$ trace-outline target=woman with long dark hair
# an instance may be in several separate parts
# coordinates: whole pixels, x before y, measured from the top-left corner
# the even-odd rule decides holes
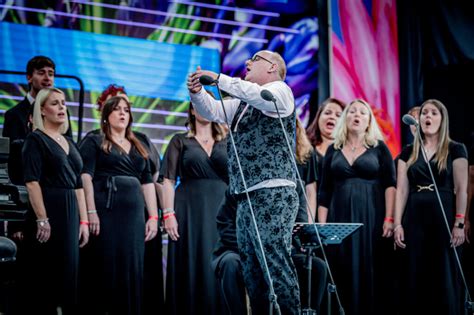
[[[403,314],[422,313],[439,313],[448,315],[463,314],[463,286],[455,253],[465,240],[464,223],[467,200],[468,171],[467,152],[465,146],[450,139],[448,113],[446,108],[439,100],[429,99],[422,104],[419,118],[421,138],[416,136],[413,144],[404,148],[398,161],[394,237],[396,245],[405,250],[406,260],[402,266],[403,273],[401,293]],[[443,206],[444,214],[439,203],[427,163],[430,164]],[[425,149],[425,154],[422,149],[422,143]]]
[[[316,151],[317,159],[317,172],[320,182],[322,175],[323,159],[329,146],[331,145],[334,140],[333,133],[339,119],[345,107],[345,103],[335,98],[328,98],[320,105],[313,120],[307,128],[306,131],[309,140]]]
[[[186,133],[176,134],[171,140],[164,156],[160,174],[163,194],[162,199],[164,218],[164,226],[171,240],[168,249],[167,278],[166,285],[166,300],[167,314],[222,314],[219,305],[217,282],[210,264],[210,259],[218,237],[216,222],[217,211],[223,201],[228,180],[227,169],[227,147],[225,138],[226,134],[222,125],[207,121],[196,112],[190,103],[187,126],[190,130]],[[176,188],[179,179],[179,184]]]
[[[158,231],[158,220],[156,196],[150,171],[147,151],[131,130],[133,119],[130,109],[130,103],[122,97],[116,96],[106,101],[102,109],[100,134],[88,134],[79,147],[85,164],[82,175],[89,215],[97,215],[99,223],[94,235],[97,235],[93,243],[94,256],[97,261],[94,277],[95,282],[90,285],[90,298],[94,303],[93,310],[100,314],[142,314],[143,292],[143,271],[145,242],[154,238]],[[144,217],[145,204],[148,211],[148,218]]]
[[[162,265],[162,234],[158,232],[156,237],[145,243],[144,278],[144,314],[155,314],[158,309],[162,309],[164,305],[163,270]],[[157,182],[160,165],[160,156],[156,147],[148,136],[144,133],[134,130],[134,135],[144,146],[147,151],[150,169],[157,194],[160,187]],[[125,87],[115,84],[109,84],[102,92],[97,99],[97,110],[101,112],[106,102],[112,97],[117,96],[124,98],[132,107],[132,103],[129,98]],[[98,234],[100,230],[100,224],[99,219],[96,213],[90,213],[89,217],[91,232],[92,236]],[[90,250],[86,247],[82,252],[82,263],[81,267],[86,270],[94,268],[93,261],[87,256],[90,256]],[[83,284],[81,292],[86,300],[88,295],[87,284]],[[97,135],[101,133],[101,128],[89,132]],[[147,210],[144,209],[145,215]]]

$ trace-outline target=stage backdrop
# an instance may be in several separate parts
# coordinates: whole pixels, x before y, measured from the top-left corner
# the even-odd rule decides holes
[[[184,131],[189,101],[185,84],[187,75],[199,65],[203,68],[236,76],[242,76],[245,72],[244,62],[258,50],[267,49],[278,51],[286,60],[288,67],[287,83],[293,88],[300,117],[305,121],[309,115],[310,98],[317,99],[317,81],[318,21],[316,15],[316,2],[300,0],[261,0],[252,2],[231,0],[194,2],[180,0],[160,1],[140,0],[118,1],[89,1],[81,0],[59,1],[26,0],[22,1],[0,1],[0,70],[25,71],[27,60],[36,55],[47,55],[57,63],[57,74],[76,75],[82,79],[86,88],[83,133],[98,127],[99,116],[95,104],[100,93],[110,82],[125,86],[133,104],[135,129],[147,133],[162,153],[174,133]],[[21,75],[0,75],[0,129],[3,125],[3,114],[26,95],[26,78]],[[73,130],[77,136],[78,83],[73,80],[57,79],[55,84],[65,91],[71,112]]]
[[[397,22],[396,0],[331,0],[331,18],[332,22],[331,43],[332,49],[330,78],[332,87],[331,95],[344,101],[349,102],[357,98],[363,99],[370,103],[384,134],[387,145],[394,156],[400,152],[400,101]]]

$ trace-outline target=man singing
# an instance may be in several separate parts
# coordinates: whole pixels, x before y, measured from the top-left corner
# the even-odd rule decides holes
[[[292,147],[295,139],[295,118],[294,97],[292,91],[284,82],[286,71],[285,62],[279,54],[271,51],[260,51],[246,62],[247,73],[244,80],[200,69],[188,76],[188,86],[192,103],[201,116],[212,121],[228,123],[233,133],[238,156],[234,152],[230,140],[228,145],[230,190],[238,200],[237,215],[237,238],[244,279],[251,301],[253,314],[268,314],[270,305],[268,275],[265,270],[264,259],[258,240],[259,234],[279,307],[282,314],[300,314],[299,290],[295,268],[290,255],[292,227],[295,221],[298,198],[295,188],[296,179],[290,156],[293,152],[289,152],[278,117],[280,115]],[[198,80],[203,74],[219,82],[219,87],[234,98],[224,100],[225,114],[220,103],[207,94]],[[276,101],[276,108],[273,102],[262,99],[260,92],[265,89],[272,93]],[[249,194],[258,229],[258,234],[254,227],[249,204],[245,192],[245,186]],[[237,162],[239,157],[246,184],[242,181]]]

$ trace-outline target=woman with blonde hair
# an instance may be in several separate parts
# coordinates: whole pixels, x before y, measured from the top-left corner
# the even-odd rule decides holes
[[[210,259],[218,237],[216,221],[217,211],[223,202],[228,183],[226,134],[222,125],[208,121],[198,114],[190,103],[188,112],[187,133],[176,134],[171,140],[164,155],[160,172],[160,181],[162,185],[162,197],[164,226],[171,240],[168,249],[166,291],[166,314],[222,314],[219,303],[217,282],[210,264]]]
[[[55,88],[46,88],[39,91],[35,101],[33,113],[33,132],[27,136],[22,152],[25,181],[32,210],[28,215],[25,231],[25,248],[27,252],[26,262],[33,265],[25,272],[31,273],[28,286],[32,290],[27,307],[34,307],[29,313],[48,314],[55,314],[57,307],[61,307],[63,315],[73,313],[77,306],[79,248],[88,242],[89,234],[86,207],[80,174],[82,167],[82,160],[76,144],[69,138],[63,135],[68,129],[68,123],[64,92]]]
[[[402,312],[407,313],[423,312],[421,313],[463,314],[463,287],[455,253],[465,240],[464,225],[467,197],[468,172],[467,151],[464,145],[450,139],[448,113],[446,108],[439,100],[431,99],[424,102],[421,107],[419,120],[420,124],[419,134],[415,138],[414,143],[404,148],[398,161],[397,188],[395,215],[395,233],[394,237],[396,245],[405,250],[406,260],[402,267],[403,271]],[[429,169],[428,162],[431,167],[443,207],[439,203]]]
[[[386,307],[390,308],[388,301],[389,296],[386,285],[391,282],[386,263],[390,258],[386,254],[392,248],[388,238],[392,236],[393,224],[393,211],[395,191],[395,172],[392,157],[386,145],[369,104],[363,100],[355,99],[344,110],[334,132],[334,143],[328,148],[324,161],[321,187],[319,193],[319,200],[318,218],[320,222],[353,223],[362,223],[364,227],[331,251],[329,256],[336,283],[346,314],[387,314]]]

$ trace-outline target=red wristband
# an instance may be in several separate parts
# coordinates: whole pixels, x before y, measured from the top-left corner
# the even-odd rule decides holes
[[[156,216],[149,216],[149,220],[157,220],[157,222],[159,218],[156,214]]]
[[[394,221],[395,220],[391,217],[385,217],[384,220],[384,222],[388,222],[393,223]]]
[[[89,225],[89,221],[80,221],[80,225]]]
[[[458,218],[465,218],[465,215],[463,214],[456,214],[455,217]]]
[[[163,217],[164,220],[166,220],[171,217],[175,217],[175,214],[173,213],[169,214],[168,214]]]

